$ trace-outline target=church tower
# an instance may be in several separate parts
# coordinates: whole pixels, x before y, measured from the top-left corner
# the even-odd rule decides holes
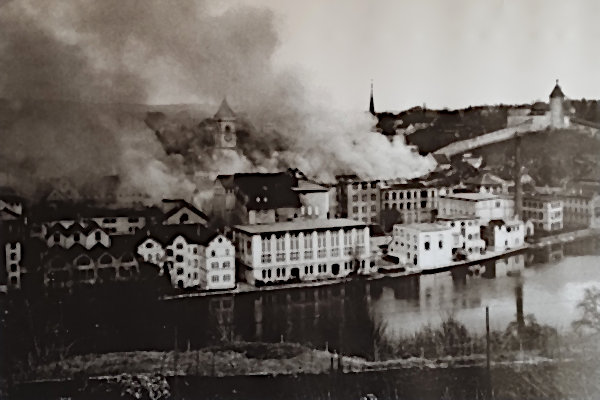
[[[375,116],[376,114],[374,105],[373,86],[373,82],[371,79],[371,84],[370,99],[369,112],[373,115]]]
[[[217,112],[213,118],[217,122],[218,128],[217,132],[215,134],[215,144],[217,148],[235,149],[237,140],[236,131],[236,116],[228,104],[226,98],[224,98]]]
[[[557,78],[556,83],[554,88],[549,97],[550,111],[550,124],[551,128],[556,129],[564,127],[564,100],[565,96],[560,87]]]

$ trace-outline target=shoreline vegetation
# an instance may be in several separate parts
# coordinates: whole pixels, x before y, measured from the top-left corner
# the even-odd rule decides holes
[[[334,350],[316,349],[308,345],[284,342],[277,343],[234,341],[225,341],[198,350],[140,351],[77,355],[61,354],[57,360],[38,363],[30,359],[26,365],[16,366],[18,371],[14,378],[15,382],[54,380],[66,380],[81,377],[115,377],[123,374],[136,375],[189,376],[219,377],[265,375],[269,376],[311,374],[351,373],[409,368],[448,368],[486,365],[487,335],[470,332],[466,326],[451,316],[447,316],[438,327],[427,326],[411,335],[390,339],[384,334],[385,326],[381,324],[374,324],[372,356],[368,358],[338,353]],[[516,366],[526,364],[534,365],[578,361],[588,361],[600,355],[600,331],[593,324],[595,315],[589,315],[595,310],[600,298],[600,289],[594,288],[588,290],[579,307],[584,311],[583,317],[575,322],[571,330],[561,332],[550,326],[539,324],[531,314],[510,323],[504,330],[492,330],[489,336],[491,366]]]

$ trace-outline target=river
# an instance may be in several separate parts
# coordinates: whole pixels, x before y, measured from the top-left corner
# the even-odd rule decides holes
[[[72,353],[142,350],[168,350],[174,347],[195,349],[227,340],[265,341],[270,342],[285,340],[370,357],[376,332],[391,340],[410,334],[428,325],[435,326],[450,315],[461,321],[472,331],[483,332],[485,328],[485,307],[489,305],[491,328],[501,330],[516,317],[517,309],[525,315],[533,314],[538,322],[550,325],[558,329],[569,329],[572,321],[578,317],[577,304],[581,299],[585,288],[595,285],[600,286],[600,239],[587,239],[573,243],[537,250],[530,250],[502,259],[440,273],[367,282],[362,280],[325,287],[282,290],[167,301],[152,300],[136,293],[121,293],[110,297],[95,296],[93,290],[76,299],[42,302],[45,308],[32,311],[34,324],[25,314],[17,334],[5,336],[16,338],[15,346],[31,347],[31,340],[26,333],[31,329],[39,340],[69,345]]]

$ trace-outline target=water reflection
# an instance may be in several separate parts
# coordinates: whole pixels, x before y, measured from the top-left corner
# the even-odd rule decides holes
[[[127,294],[127,299],[85,296],[68,304],[48,302],[40,315],[46,315],[45,325],[59,324],[61,341],[76,340],[73,351],[78,353],[115,351],[184,348],[197,348],[229,340],[266,341],[273,342],[284,341],[308,343],[319,348],[329,348],[360,355],[372,356],[374,338],[380,328],[390,340],[413,333],[427,325],[435,325],[451,314],[473,330],[483,332],[485,328],[485,305],[490,307],[492,329],[504,329],[509,322],[531,313],[541,322],[566,328],[576,316],[575,307],[586,287],[600,282],[600,240],[593,239],[526,252],[468,267],[461,267],[440,273],[367,282],[361,281],[316,288],[229,295],[162,302],[150,302],[146,297]],[[9,335],[27,342],[32,341],[23,335]],[[44,340],[56,340],[49,336]]]

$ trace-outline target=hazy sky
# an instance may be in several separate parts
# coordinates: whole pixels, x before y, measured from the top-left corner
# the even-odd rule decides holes
[[[338,107],[349,109],[363,109],[367,108],[370,80],[374,78],[376,110],[398,110],[425,103],[431,107],[462,107],[470,104],[527,102],[547,98],[557,77],[568,98],[600,98],[600,1],[464,0],[313,0],[293,1],[271,0],[230,0],[230,4],[242,3],[266,6],[273,10],[281,35],[281,45],[273,59],[279,65],[300,68],[311,88],[315,88]]]

